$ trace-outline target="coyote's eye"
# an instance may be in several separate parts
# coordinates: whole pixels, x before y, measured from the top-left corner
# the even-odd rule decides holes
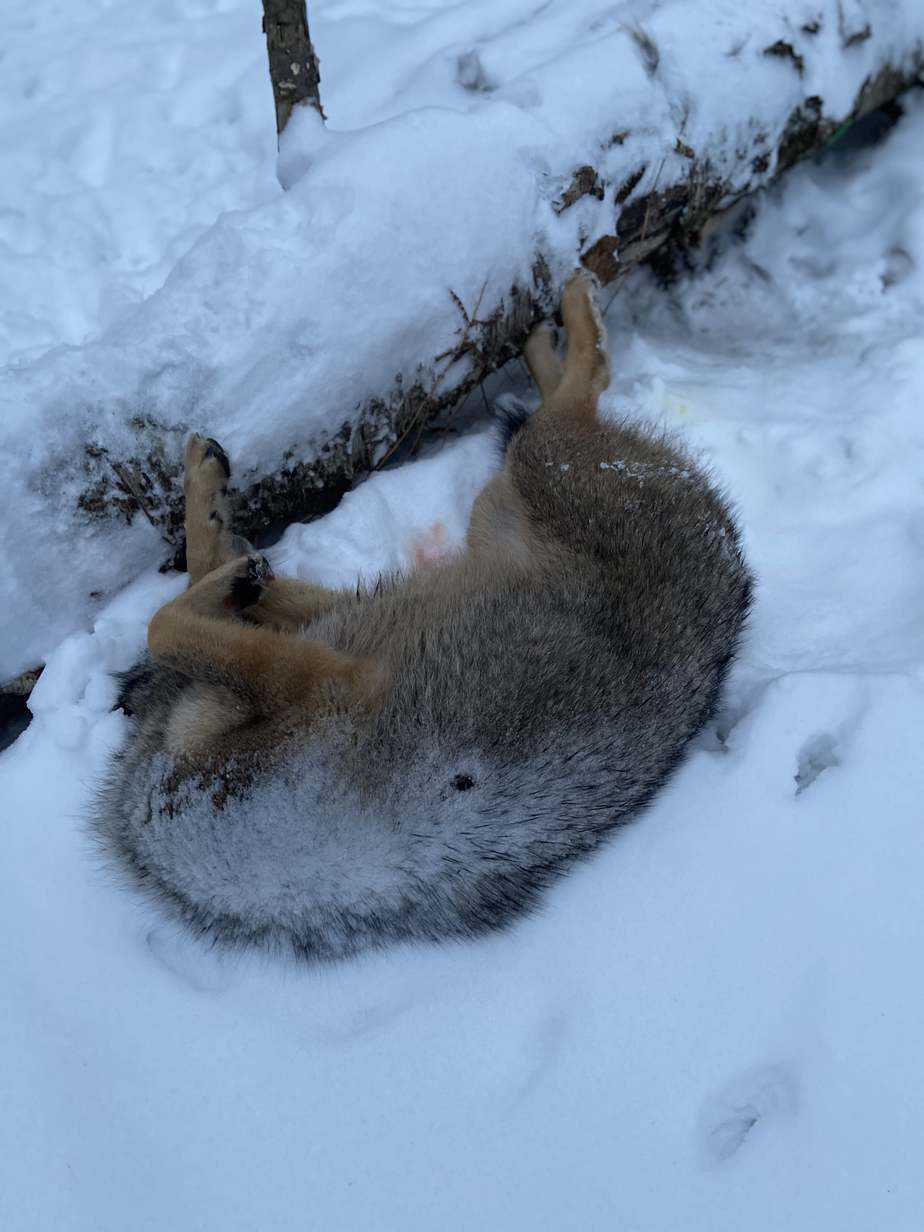
[[[459,791],[465,791],[470,789],[475,786],[475,782],[469,775],[463,774],[458,774],[451,781],[454,788]]]

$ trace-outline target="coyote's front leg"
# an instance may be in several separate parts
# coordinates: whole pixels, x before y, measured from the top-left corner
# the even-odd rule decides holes
[[[148,647],[155,662],[174,669],[201,687],[186,694],[171,720],[169,748],[192,757],[217,747],[228,733],[247,724],[297,708],[312,713],[361,708],[370,703],[382,682],[378,665],[345,655],[322,643],[295,635],[299,629],[336,601],[336,593],[288,579],[276,579],[267,561],[232,531],[227,485],[231,469],[223,449],[213,440],[193,435],[187,445],[185,477],[187,549],[190,585],[185,593],[158,610],[148,628]]]
[[[344,689],[346,705],[371,689],[379,675],[376,666],[336,651],[330,646],[271,628],[259,628],[226,618],[257,603],[260,589],[272,582],[272,574],[263,558],[248,555],[210,573],[156,613],[148,628],[148,647],[154,660],[202,683],[229,689],[248,705],[249,714],[269,715],[292,705],[331,705]]]
[[[184,493],[187,567],[191,584],[197,583],[209,573],[251,550],[250,544],[241,537],[234,535],[227,486],[231,471],[229,460],[223,448],[215,440],[193,433],[187,442],[185,453]]]
[[[228,490],[231,467],[226,453],[217,441],[192,433],[187,443],[185,457],[185,476],[187,564],[191,586],[196,586],[210,575],[252,551],[250,544],[233,530]],[[235,578],[236,592],[231,595],[228,580],[217,580],[213,586],[200,589],[193,603],[200,614],[218,617],[244,615],[248,622],[294,632],[329,608],[337,598],[337,593],[322,587],[287,578],[272,578],[272,586],[265,585],[273,575],[263,573],[260,586],[250,585],[247,599],[246,578]]]

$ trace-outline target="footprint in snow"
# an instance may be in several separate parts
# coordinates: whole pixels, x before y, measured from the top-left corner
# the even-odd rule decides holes
[[[519,1111],[522,1106],[527,1103],[553,1072],[565,1047],[570,1031],[570,1020],[564,1011],[553,1011],[536,1023],[532,1033],[532,1041],[526,1040],[521,1059],[522,1067],[519,1077],[514,1080],[506,1110],[508,1114]]]
[[[824,771],[840,765],[840,760],[835,739],[828,733],[819,733],[804,743],[798,754],[795,778],[797,796],[809,788]]]
[[[776,1125],[793,1117],[798,1109],[798,1083],[794,1073],[787,1065],[777,1064],[749,1069],[731,1081],[717,1093],[706,1100],[700,1113],[697,1135],[700,1154],[707,1165],[718,1165],[730,1160],[749,1142],[757,1141]]]

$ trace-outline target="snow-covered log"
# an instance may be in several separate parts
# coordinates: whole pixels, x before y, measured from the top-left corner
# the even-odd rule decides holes
[[[588,0],[537,8],[511,0],[509,18],[472,45],[451,44],[436,64],[431,106],[385,107],[375,124],[338,128],[335,109],[326,129],[312,108],[297,108],[282,136],[278,169],[285,191],[268,183],[260,205],[221,216],[176,264],[160,289],[85,345],[51,350],[6,372],[0,409],[0,602],[3,608],[0,681],[36,664],[67,633],[88,623],[102,598],[153,562],[171,559],[181,548],[180,456],[190,428],[222,438],[234,461],[238,504],[246,529],[320,513],[421,423],[458,402],[492,371],[519,352],[533,322],[554,308],[563,280],[580,259],[608,283],[669,240],[694,234],[708,219],[833,139],[845,125],[918,81],[924,65],[924,9],[918,0],[756,0],[733,11],[717,0],[611,4]]]

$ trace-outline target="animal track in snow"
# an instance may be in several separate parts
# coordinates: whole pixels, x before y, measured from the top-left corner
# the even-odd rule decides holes
[[[707,1164],[716,1165],[731,1159],[753,1137],[764,1134],[768,1126],[794,1116],[798,1106],[798,1084],[794,1072],[783,1063],[748,1069],[714,1095],[705,1101],[699,1117],[698,1142],[701,1155]]]
[[[814,783],[817,778],[826,770],[841,764],[841,760],[838,755],[836,739],[828,733],[819,733],[804,743],[798,754],[797,769],[795,776],[796,790],[795,794],[798,796]]]
[[[749,688],[740,692],[735,700],[727,702],[707,727],[708,735],[706,747],[713,751],[725,753],[729,751],[729,742],[735,730],[749,719],[761,705],[768,691],[779,677],[771,676],[766,679],[753,682]]]
[[[532,1034],[531,1047],[524,1048],[523,1069],[511,1092],[507,1111],[511,1113],[518,1111],[533,1095],[554,1070],[565,1046],[570,1030],[570,1020],[565,1010],[557,1010],[550,1013],[535,1025]]]

